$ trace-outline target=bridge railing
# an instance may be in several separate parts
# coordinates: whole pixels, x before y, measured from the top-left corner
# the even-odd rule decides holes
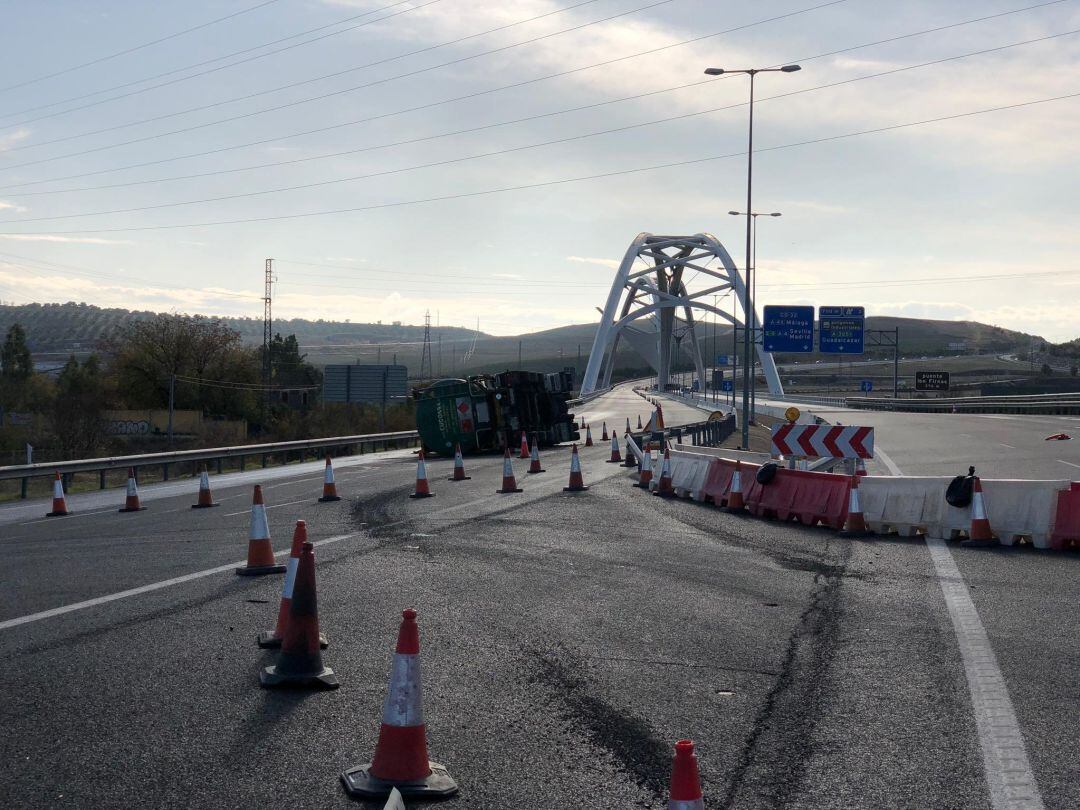
[[[160,466],[163,480],[169,480],[170,468],[177,464],[202,462],[215,464],[219,474],[223,471],[223,462],[227,459],[239,459],[240,470],[244,471],[246,459],[259,456],[263,468],[267,467],[271,456],[281,455],[285,463],[294,452],[301,461],[310,453],[335,449],[363,453],[367,449],[398,447],[402,445],[413,446],[419,441],[418,431],[393,432],[331,437],[291,441],[110,457],[6,466],[0,468],[0,480],[21,480],[21,497],[26,499],[29,480],[36,477],[53,476],[58,473],[67,478],[76,473],[87,472],[99,472],[99,489],[106,489],[106,473],[111,470]]]

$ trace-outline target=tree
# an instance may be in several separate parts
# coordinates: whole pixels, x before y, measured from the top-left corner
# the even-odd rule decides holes
[[[57,439],[59,449],[64,458],[90,458],[100,446],[103,435],[102,415],[106,399],[106,386],[97,355],[91,355],[81,366],[73,355],[62,370],[57,380],[57,394],[52,407],[52,427]]]
[[[1042,376],[1053,376],[1053,370],[1051,366],[1047,363],[1043,363],[1041,367],[1040,372]]]
[[[21,324],[15,323],[9,328],[0,353],[0,373],[6,381],[23,382],[33,374],[33,364],[31,354],[26,341],[26,333]]]

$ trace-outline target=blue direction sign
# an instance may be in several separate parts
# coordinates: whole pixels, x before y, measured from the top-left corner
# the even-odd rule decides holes
[[[776,306],[768,305],[764,307],[763,334],[763,349],[768,352],[808,353],[813,351],[814,306]]]
[[[728,365],[728,357],[725,353],[724,355],[718,354],[715,358],[715,365],[720,366],[724,366]]]
[[[864,337],[865,311],[863,307],[824,307],[819,307],[819,350],[823,353],[861,354],[864,350]]]
[[[721,382],[721,392],[733,392],[733,382],[730,380],[725,380]]]
[[[873,384],[871,380],[862,380],[861,383],[861,391],[866,393],[872,392],[873,388]]]

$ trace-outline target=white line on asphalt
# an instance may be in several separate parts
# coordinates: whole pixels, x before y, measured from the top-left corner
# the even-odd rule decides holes
[[[228,571],[244,564],[242,560],[224,565],[107,595],[0,622],[0,631],[37,621],[143,594]],[[313,542],[313,546],[319,546],[352,538],[361,534],[357,532],[327,538]],[[275,551],[275,554],[287,554],[291,549],[287,548]]]
[[[885,465],[893,476],[901,476],[902,474],[899,468],[891,458],[885,452],[880,446],[875,446],[874,450],[875,454]]]
[[[1060,463],[1070,466],[1078,468],[1080,468],[1080,464],[1078,464],[1060,459],[1056,460]]]
[[[926,542],[954,629],[963,662],[984,763],[984,773],[994,810],[1041,810],[1044,806],[1027,755],[1023,738],[1005,681],[965,581],[945,541],[939,538],[926,537]],[[875,451],[895,475],[903,474],[878,445]]]
[[[989,639],[964,580],[950,551],[942,539],[926,537],[926,541],[950,615],[959,646],[968,683],[983,756],[984,768],[992,805],[995,810],[1040,809],[1043,804],[1027,755],[1023,738],[1003,675],[996,660]]]
[[[23,526],[43,522],[54,522],[109,513],[114,513],[118,510],[113,508],[87,512],[76,512],[66,515],[51,517],[42,517],[20,523],[18,525]]]
[[[308,499],[295,500],[295,501],[272,505],[264,507],[267,511],[274,509],[297,504],[306,502]],[[222,517],[227,517],[240,515],[249,513],[250,509],[247,509],[232,513],[227,513]]]
[[[998,443],[1003,447],[1005,447],[1011,449],[1016,449],[1015,446],[1005,443]]]

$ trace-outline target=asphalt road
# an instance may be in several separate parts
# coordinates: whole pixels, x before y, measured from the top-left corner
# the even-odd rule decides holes
[[[0,690],[0,801],[4,807],[355,807],[336,781],[342,769],[368,760],[375,742],[400,609],[412,605],[420,611],[426,718],[432,758],[445,764],[463,789],[450,806],[485,808],[664,808],[671,745],[682,736],[696,740],[708,808],[991,807],[981,734],[939,569],[921,540],[840,540],[832,532],[729,516],[710,506],[656,498],[633,488],[625,469],[604,463],[609,449],[601,442],[583,453],[587,493],[565,494],[569,449],[544,452],[545,474],[525,476],[526,462],[514,460],[523,494],[499,495],[501,459],[468,458],[469,482],[449,483],[450,461],[429,463],[435,499],[409,500],[416,463],[405,451],[338,462],[339,504],[318,504],[320,464],[213,478],[219,509],[192,511],[193,484],[176,481],[144,491],[147,512],[116,514],[116,491],[73,498],[74,517],[41,521],[42,502],[0,508]],[[1078,555],[1027,551],[979,551],[953,547],[947,552],[977,609],[1004,679],[1044,806],[1080,807],[1076,621]],[[321,626],[331,643],[323,657],[339,676],[341,690],[327,693],[268,692],[258,688],[258,670],[275,656],[255,648],[255,635],[273,625],[282,578],[237,578],[230,569],[246,548],[250,485],[264,480],[275,548],[285,549],[295,519],[306,519],[316,548]],[[621,388],[585,409],[592,423],[635,415],[640,399]],[[671,423],[684,405],[664,408]]]

